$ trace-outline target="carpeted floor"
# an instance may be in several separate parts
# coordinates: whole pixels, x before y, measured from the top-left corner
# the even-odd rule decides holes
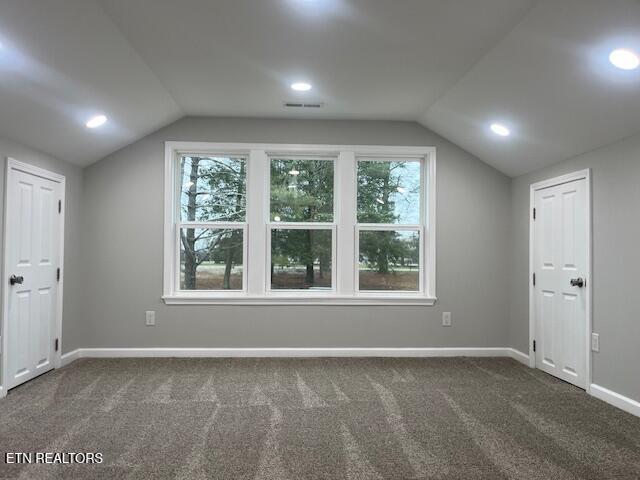
[[[472,479],[640,479],[640,419],[614,408],[565,383],[509,359],[492,358],[372,359],[330,359],[83,359],[12,390],[0,404],[0,478],[50,479],[170,478],[185,479],[405,479],[409,478]],[[105,462],[99,465],[4,464],[4,452],[101,452]]]

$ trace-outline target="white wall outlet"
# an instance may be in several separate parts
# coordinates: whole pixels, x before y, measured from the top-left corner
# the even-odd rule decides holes
[[[148,326],[155,326],[156,322],[155,321],[155,311],[146,311],[145,314],[145,324]]]
[[[449,327],[451,326],[451,312],[443,312],[442,317],[442,326]]]
[[[595,333],[592,333],[591,336],[591,347],[592,351],[597,352],[599,352],[599,334]]]

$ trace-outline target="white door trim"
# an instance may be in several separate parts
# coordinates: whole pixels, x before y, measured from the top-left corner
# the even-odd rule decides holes
[[[592,286],[593,282],[592,273],[592,218],[591,197],[592,199],[590,169],[586,169],[531,184],[530,189],[529,230],[529,276],[528,280],[529,290],[529,367],[536,368],[536,362],[535,355],[533,351],[533,341],[535,337],[535,320],[533,275],[534,271],[534,227],[533,210],[535,203],[535,192],[539,190],[578,180],[584,179],[586,183],[587,242],[586,285],[586,339],[585,343],[586,353],[586,363],[585,367],[586,379],[586,392],[590,393],[592,378],[592,359],[590,341],[592,330]]]
[[[2,300],[2,316],[0,320],[2,348],[0,355],[0,360],[2,364],[2,379],[0,390],[0,397],[6,395],[6,379],[8,375],[7,366],[8,337],[6,331],[8,320],[9,295],[8,280],[9,276],[7,243],[8,221],[7,209],[8,205],[9,186],[13,176],[13,171],[19,171],[50,180],[60,184],[62,206],[60,215],[59,242],[59,263],[62,274],[58,285],[55,330],[55,334],[59,341],[58,350],[54,355],[54,368],[59,368],[61,364],[62,338],[63,295],[64,275],[64,236],[66,193],[64,176],[8,157],[6,163],[5,177],[4,214],[3,229],[2,276],[3,291]]]

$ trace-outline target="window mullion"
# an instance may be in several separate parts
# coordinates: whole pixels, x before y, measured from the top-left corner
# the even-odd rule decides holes
[[[251,150],[248,163],[247,194],[248,198],[247,205],[247,221],[249,228],[248,238],[247,259],[246,267],[248,295],[264,295],[265,291],[266,265],[266,239],[267,209],[269,204],[267,184],[269,177],[268,158],[265,150]]]
[[[337,273],[337,294],[342,295],[353,295],[355,290],[355,277],[356,271],[355,246],[356,204],[357,200],[356,191],[356,161],[354,152],[343,151],[339,155],[336,166],[336,191],[333,199],[337,204],[337,243],[336,247],[337,255],[336,263]]]

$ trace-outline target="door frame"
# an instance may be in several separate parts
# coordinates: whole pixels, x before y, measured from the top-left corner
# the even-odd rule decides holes
[[[586,350],[585,361],[586,359],[585,372],[586,381],[585,390],[589,394],[592,381],[592,357],[591,344],[592,322],[592,287],[593,283],[592,270],[592,201],[591,168],[578,171],[530,184],[529,233],[529,276],[528,280],[529,290],[529,367],[536,368],[536,358],[532,343],[535,339],[535,289],[533,283],[534,266],[535,222],[533,215],[533,209],[535,205],[535,195],[536,191],[578,180],[585,180],[586,186],[587,242],[586,283],[585,287],[586,303],[586,337],[584,346]]]
[[[9,295],[8,279],[9,275],[7,240],[8,234],[8,224],[9,186],[14,177],[13,171],[19,171],[59,183],[61,188],[60,197],[61,203],[59,237],[59,265],[62,272],[58,285],[54,337],[59,339],[58,351],[54,353],[53,362],[54,368],[59,368],[61,364],[62,342],[63,289],[64,283],[64,238],[66,197],[65,176],[17,160],[11,157],[7,157],[5,170],[3,228],[2,277],[3,284],[1,327],[2,349],[0,357],[2,364],[2,381],[0,385],[0,399],[7,394],[6,381],[8,374],[7,367],[8,335],[6,334],[8,323]]]

